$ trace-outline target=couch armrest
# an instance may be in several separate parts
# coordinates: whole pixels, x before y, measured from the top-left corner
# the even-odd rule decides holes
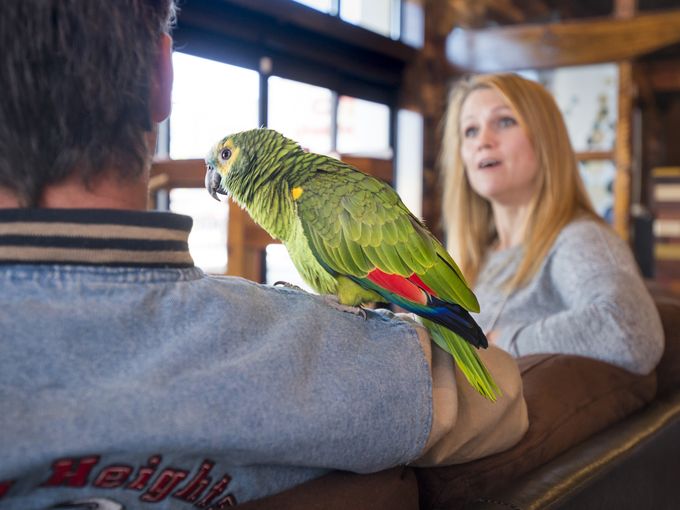
[[[510,487],[496,494],[487,494],[465,506],[465,510],[520,509],[583,510],[609,508],[676,508],[680,493],[680,390],[656,400],[646,408],[618,424],[600,433],[527,475],[513,482]]]

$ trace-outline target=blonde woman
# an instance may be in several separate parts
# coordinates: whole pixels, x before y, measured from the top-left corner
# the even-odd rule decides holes
[[[537,353],[563,353],[592,357],[644,375],[654,369],[663,351],[663,334],[659,316],[641,278],[629,247],[595,214],[582,183],[562,116],[552,96],[539,84],[512,74],[471,76],[457,83],[451,91],[445,120],[441,161],[444,178],[443,214],[449,248],[473,286],[482,306],[478,321],[491,341],[516,356]]]

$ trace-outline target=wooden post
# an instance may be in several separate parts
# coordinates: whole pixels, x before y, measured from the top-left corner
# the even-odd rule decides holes
[[[256,282],[263,283],[266,275],[263,274],[264,260],[267,245],[275,242],[266,232],[256,225],[247,213],[232,201],[230,201],[229,210],[227,245],[228,256],[227,265],[227,274],[233,276],[239,276]]]
[[[629,240],[629,217],[631,202],[631,176],[632,148],[631,131],[633,96],[633,83],[632,62],[624,61],[618,64],[619,81],[618,92],[618,118],[616,130],[616,144],[615,151],[616,171],[614,183],[614,228],[623,239]]]
[[[633,65],[631,58],[619,62],[618,67],[619,82],[618,87],[618,119],[616,131],[616,145],[615,149],[616,171],[614,185],[614,227],[617,232],[624,240],[628,241],[630,237],[631,180],[632,164],[632,146],[631,129],[634,94]],[[630,19],[635,16],[637,9],[637,0],[615,0],[614,9],[614,16],[619,19]]]

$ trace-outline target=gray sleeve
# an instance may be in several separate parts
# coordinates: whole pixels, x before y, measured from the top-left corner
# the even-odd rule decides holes
[[[538,276],[538,291],[553,295],[562,302],[561,310],[533,322],[514,326],[501,332],[501,344],[507,345],[514,355],[538,353],[562,353],[586,356],[601,360],[640,374],[648,373],[657,365],[663,350],[663,332],[658,312],[640,276],[635,262],[627,245],[612,232],[594,222],[578,222],[568,226],[559,236]]]

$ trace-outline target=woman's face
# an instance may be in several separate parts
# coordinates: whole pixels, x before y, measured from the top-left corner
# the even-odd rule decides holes
[[[479,195],[495,203],[510,206],[527,205],[534,193],[538,171],[535,151],[517,116],[499,92],[490,88],[474,90],[469,94],[462,107],[460,120],[462,137],[461,154],[469,181],[472,187]]]

